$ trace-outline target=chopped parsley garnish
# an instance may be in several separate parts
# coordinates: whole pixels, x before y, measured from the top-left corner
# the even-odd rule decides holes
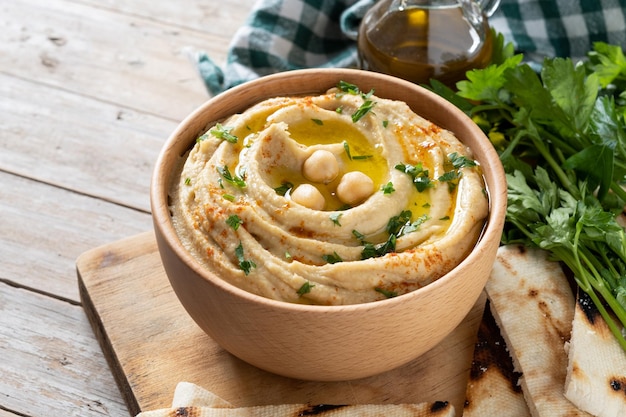
[[[361,160],[368,159],[374,157],[371,155],[357,155],[353,156],[351,153],[350,147],[347,141],[343,141],[343,146],[346,153],[348,157],[348,159],[353,160]]]
[[[285,181],[279,186],[275,188],[274,189],[276,193],[282,196],[286,195],[288,191],[292,189],[294,185],[292,183]]]
[[[354,84],[349,83],[344,81],[339,81],[338,86],[337,84],[338,89],[345,93],[356,95],[361,94],[359,87]]]
[[[334,254],[328,254],[322,255],[322,257],[327,263],[332,264],[336,263],[343,262],[343,259],[335,252],[332,253]]]
[[[352,233],[359,241],[364,242],[365,238],[365,235],[361,233],[356,230],[352,230]]]
[[[412,214],[411,210],[404,210],[398,215],[390,218],[386,227],[387,232],[391,235],[399,235],[403,227],[410,221]]]
[[[374,290],[382,294],[387,298],[392,298],[398,296],[398,294],[396,291],[392,291],[384,289],[380,287],[375,287]]]
[[[367,99],[366,99],[352,116],[351,116],[353,123],[357,122],[369,112],[371,111],[376,104],[377,103],[371,100]]]
[[[243,220],[237,215],[231,215],[226,219],[226,223],[234,230],[238,230],[239,226],[243,224]]]
[[[477,166],[477,162],[455,152],[448,155],[448,158],[454,169],[446,172],[439,177],[437,181],[443,182],[447,182],[449,187],[450,193],[456,188],[458,179],[461,178],[462,174],[460,170],[462,168],[469,168]]]
[[[302,296],[306,294],[311,292],[311,290],[315,285],[310,283],[309,281],[304,282],[301,287],[297,290],[297,294],[300,296]]]
[[[386,254],[381,251],[378,251],[376,246],[375,245],[371,243],[365,242],[363,246],[365,246],[364,247],[361,253],[361,259],[365,260],[366,259],[382,256]]]
[[[349,160],[352,160],[352,157],[349,145],[347,141],[343,141],[343,146],[345,151],[347,155]]]
[[[333,224],[337,226],[341,226],[340,221],[341,216],[342,218],[343,213],[334,213],[329,216],[329,217]]]
[[[229,168],[225,165],[216,167],[218,172],[222,176],[224,180],[233,185],[239,188],[245,188],[246,184],[244,180],[240,177],[236,175],[233,176],[230,172]]]
[[[241,242],[239,242],[239,244],[235,249],[235,254],[239,262],[239,266],[242,271],[247,275],[250,273],[251,269],[256,267],[256,265],[253,261],[244,259],[244,250]]]
[[[456,152],[455,152],[448,155],[448,158],[456,170],[457,169],[458,169],[466,167],[473,167],[477,166],[477,165],[476,161],[470,159],[463,155],[460,155]]]
[[[186,177],[184,181],[185,186],[186,185],[190,185],[191,183],[191,179],[190,177]]]
[[[218,123],[211,129],[210,129],[209,133],[215,137],[226,141],[230,143],[237,143],[238,137],[230,133],[233,127],[226,127]]]
[[[454,170],[443,173],[438,179],[438,181],[443,182],[447,182],[455,180],[459,178],[460,174],[458,171]]]
[[[429,171],[424,169],[423,168],[421,162],[416,165],[412,165],[400,163],[395,166],[396,169],[400,171],[405,173],[411,177],[414,184],[418,192],[423,192],[428,188],[433,187],[433,183],[429,177]]]
[[[388,120],[384,120],[382,123],[382,126],[385,128],[387,128],[389,123]]]
[[[381,186],[381,189],[384,194],[390,194],[394,192],[395,190],[394,186],[393,188],[393,184],[391,181]]]
[[[322,125],[324,124],[322,120],[320,119],[313,118],[315,119],[311,119],[314,123],[318,125]]]
[[[430,217],[428,215],[424,214],[423,214],[414,221],[410,223],[405,224],[401,229],[399,233],[401,234],[399,235],[405,235],[412,232],[417,231],[423,223],[427,221]]]
[[[337,88],[343,93],[354,95],[361,95],[364,101],[362,105],[351,116],[353,123],[357,122],[364,116],[372,110],[376,103],[369,98],[373,95],[374,91],[372,88],[367,94],[362,93],[358,86],[344,81],[339,81]],[[336,95],[340,97],[340,94]]]
[[[461,174],[458,170],[453,170],[443,173],[438,179],[439,182],[447,182],[448,184],[449,191],[452,192],[456,188],[457,184],[456,180],[460,178]]]
[[[404,210],[398,215],[390,218],[386,227],[386,230],[389,235],[387,240],[385,242],[378,244],[363,242],[363,249],[361,253],[361,259],[366,259],[374,257],[379,257],[391,252],[395,252],[397,238],[417,230],[429,217],[426,215],[419,216],[415,221],[411,222],[412,212],[409,210]]]

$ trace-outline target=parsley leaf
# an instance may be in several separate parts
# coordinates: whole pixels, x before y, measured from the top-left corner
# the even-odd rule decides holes
[[[433,187],[434,185],[429,177],[429,171],[424,169],[423,168],[421,163],[416,165],[412,165],[402,163],[395,165],[395,169],[405,173],[411,177],[414,184],[418,192],[422,192],[429,188]]]
[[[228,167],[225,165],[223,166],[217,166],[216,168],[218,172],[223,178],[227,182],[239,188],[245,188],[246,184],[243,179],[236,175],[232,175]]]
[[[245,275],[249,275],[251,269],[256,267],[256,265],[253,261],[244,259],[244,249],[241,240],[238,245],[235,249],[235,255],[239,263],[239,268],[243,271]]]
[[[374,290],[382,294],[387,298],[392,298],[398,296],[398,293],[395,291],[387,290],[380,287],[375,287]]]
[[[458,154],[457,152],[454,152],[450,154],[449,153],[448,158],[456,170],[457,169],[468,167],[473,167],[477,166],[476,161],[470,159],[463,155]]]
[[[231,215],[226,219],[226,223],[234,230],[238,230],[239,226],[243,224],[243,221],[238,215],[235,214]]]
[[[386,227],[388,237],[386,241],[378,244],[373,244],[368,242],[364,242],[360,233],[353,231],[353,233],[358,239],[362,241],[363,247],[361,254],[361,259],[365,259],[383,256],[388,253],[395,252],[397,238],[409,233],[416,231],[429,217],[426,215],[422,215],[413,222],[411,222],[412,212],[409,210],[404,210],[399,214],[390,218]]]
[[[393,184],[390,180],[389,182],[381,186],[381,189],[384,194],[390,194],[394,192],[395,190],[394,186],[393,188]]]
[[[329,217],[333,224],[337,226],[341,226],[340,221],[341,216],[342,218],[343,213],[334,213],[329,216]]]
[[[455,104],[474,119],[487,135],[498,152],[506,172],[507,186],[507,209],[502,243],[520,243],[548,251],[552,260],[559,261],[571,271],[578,286],[592,301],[609,326],[618,343],[626,352],[626,339],[620,329],[626,326],[626,234],[616,219],[626,204],[626,114],[626,58],[621,46],[595,42],[584,63],[575,63],[569,58],[545,58],[539,72],[522,61],[521,55],[512,55],[512,46],[503,46],[503,39],[499,36],[496,40],[499,51],[493,63],[485,68],[469,71],[465,80],[457,83],[458,93],[433,83],[433,90]],[[453,175],[446,173],[439,180],[451,179]],[[404,170],[413,175],[420,171]],[[459,169],[456,163],[450,158],[455,169]]]
[[[237,143],[238,137],[230,133],[233,127],[225,127],[218,122],[214,127],[209,130],[209,133],[215,137],[226,141],[230,143]]]
[[[300,297],[311,292],[311,289],[316,286],[308,281],[305,281],[297,291],[297,293]]]
[[[331,253],[333,254],[328,254],[322,255],[322,257],[327,263],[332,264],[336,263],[343,262],[343,259],[335,252]]]
[[[351,116],[353,123],[357,122],[369,112],[371,111],[376,104],[374,101],[367,99],[361,105]]]
[[[369,98],[375,93],[373,89],[366,93],[362,93],[359,87],[353,84],[343,81],[338,82],[337,87],[341,92],[353,95],[361,95],[364,101],[360,106],[351,116],[353,123],[357,122],[369,112],[371,111],[376,104],[377,103]]]
[[[290,190],[295,186],[290,182],[285,181],[278,187],[274,188],[275,192],[281,196],[285,196],[289,190]]]
[[[347,156],[349,160],[361,160],[368,159],[373,157],[373,155],[357,155],[353,156],[351,153],[350,147],[347,141],[343,141],[343,146]]]

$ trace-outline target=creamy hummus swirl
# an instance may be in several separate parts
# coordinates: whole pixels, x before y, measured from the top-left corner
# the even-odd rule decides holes
[[[369,95],[333,89],[320,96],[272,98],[213,126],[199,138],[184,160],[170,194],[174,225],[184,246],[211,272],[238,287],[261,296],[289,302],[335,305],[369,302],[406,293],[427,285],[451,270],[466,257],[476,243],[488,212],[488,199],[479,166],[472,159],[471,151],[450,132],[440,128],[416,114],[404,103]],[[345,174],[357,171],[371,179],[372,190],[362,201],[346,205],[338,195],[337,186]],[[338,173],[332,180],[312,181],[302,172],[305,162],[318,150],[335,156]],[[312,185],[324,204],[320,209],[295,201],[295,190],[303,184]],[[357,189],[358,185],[349,184],[347,190]]]

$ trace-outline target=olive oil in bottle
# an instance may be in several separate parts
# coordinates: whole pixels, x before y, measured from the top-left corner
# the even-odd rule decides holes
[[[364,18],[360,28],[358,39],[359,58],[363,69],[386,73],[417,83],[428,83],[431,78],[436,79],[453,88],[457,81],[465,78],[466,71],[475,68],[483,68],[490,62],[492,51],[492,40],[487,19],[480,9],[471,6],[468,1],[445,0],[441,1],[428,1],[400,2],[400,7],[374,7]],[[467,13],[476,13],[479,17],[469,15]],[[461,3],[467,3],[463,8]]]

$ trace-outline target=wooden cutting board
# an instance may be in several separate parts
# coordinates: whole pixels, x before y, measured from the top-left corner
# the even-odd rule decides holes
[[[162,267],[153,232],[148,232],[90,250],[79,257],[77,263],[79,289],[84,308],[132,415],[148,410],[170,407],[175,385],[181,381],[191,382],[211,391],[237,406],[291,403],[331,404],[400,403],[443,400],[450,401],[461,416],[477,331],[483,312],[485,297],[481,297],[463,322],[441,343],[423,356],[402,367],[374,377],[344,382],[318,382],[294,380],[268,373],[245,363],[223,350],[195,324],[176,298]]]

